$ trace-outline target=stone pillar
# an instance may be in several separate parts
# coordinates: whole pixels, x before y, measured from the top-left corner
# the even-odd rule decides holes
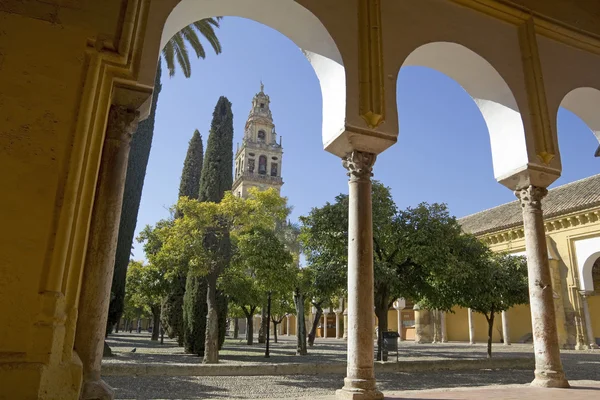
[[[561,364],[558,340],[552,287],[541,202],[542,198],[547,194],[547,189],[530,185],[515,192],[520,201],[522,209],[528,270],[528,276],[531,314],[532,318],[533,341],[535,352],[535,378],[531,385],[545,387],[569,387]]]
[[[475,341],[474,336],[475,336],[473,319],[472,312],[472,311],[469,307],[468,310],[468,317],[469,337],[469,343],[471,344],[475,344]]]
[[[328,336],[327,324],[328,316],[329,313],[328,312],[324,312],[323,315],[323,338],[327,338]]]
[[[599,347],[596,343],[595,336],[593,330],[591,316],[589,309],[588,299],[587,298],[589,294],[584,291],[580,292],[582,298],[583,318],[584,316],[587,343],[590,349],[596,349]]]
[[[507,311],[502,311],[502,327],[503,335],[504,345],[511,345],[510,333],[509,326],[509,322],[508,318]]]
[[[402,315],[402,309],[397,309],[397,324],[398,336],[398,341],[403,341],[403,334]]]
[[[417,304],[413,307],[415,315],[415,343],[419,344],[422,343],[432,343],[432,334],[431,313],[428,309],[423,309]]]
[[[348,309],[346,308],[343,313],[343,325],[344,323],[343,330],[343,339],[346,340],[347,340],[348,336]]]
[[[286,336],[290,336],[291,324],[290,316],[288,313],[286,316]]]
[[[336,330],[335,328],[336,335],[336,339],[341,339],[342,337],[341,321],[342,317],[342,313],[336,311],[335,315],[336,317]]]
[[[347,375],[344,381],[344,387],[336,392],[338,398],[349,399],[383,399],[383,394],[377,390],[374,374],[374,363],[373,316],[374,302],[373,285],[374,281],[373,256],[372,211],[371,185],[372,167],[376,159],[376,154],[355,151],[347,154],[343,161],[344,166],[348,171],[349,179],[348,242],[348,325],[347,370]]]
[[[123,195],[131,138],[137,126],[138,113],[120,106],[112,106],[109,112],[90,226],[86,257],[83,273],[76,333],[74,347],[82,361],[83,371],[83,383],[80,400],[105,400],[114,398],[114,392],[101,378],[101,366],[114,264]]]
[[[446,343],[448,341],[447,338],[446,319],[446,312],[442,311],[440,311],[440,315],[441,335],[441,341],[442,343]]]

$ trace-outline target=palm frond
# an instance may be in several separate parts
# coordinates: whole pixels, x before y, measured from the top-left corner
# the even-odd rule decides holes
[[[194,27],[202,34],[211,45],[216,54],[220,54],[222,50],[220,42],[218,39],[214,30],[210,23],[205,20],[201,20],[193,23]]]
[[[189,57],[183,37],[183,34],[179,31],[173,38],[175,45],[174,47],[177,60],[186,78],[189,78],[191,74],[191,67]]]
[[[164,48],[163,47],[162,53],[165,59],[166,64],[169,71],[169,75],[170,77],[174,76],[175,72],[175,63],[174,59],[175,55],[174,44],[173,38],[167,42],[167,43]]]
[[[194,29],[191,25],[182,29],[181,33],[185,39],[190,44],[192,48],[195,52],[198,58],[204,59],[206,56],[203,46]]]

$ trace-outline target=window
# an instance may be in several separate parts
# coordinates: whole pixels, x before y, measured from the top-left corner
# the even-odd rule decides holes
[[[267,157],[263,155],[262,154],[259,158],[259,174],[264,175],[266,175],[267,171]]]
[[[260,108],[263,109],[264,109],[265,105],[264,103],[260,103]]]
[[[255,167],[255,160],[253,159],[249,159],[248,162],[248,172],[250,173],[254,173]]]
[[[276,163],[271,163],[271,176],[275,177],[278,176],[278,164]]]
[[[264,130],[260,130],[258,133],[258,141],[260,142],[264,142],[266,137],[266,134]]]

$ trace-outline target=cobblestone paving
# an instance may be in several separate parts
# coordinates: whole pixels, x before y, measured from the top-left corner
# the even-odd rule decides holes
[[[116,389],[116,399],[212,399],[301,398],[308,399],[330,395],[343,384],[343,375],[259,376],[234,377],[230,376],[195,377],[141,376],[109,376],[104,379]],[[384,391],[414,390],[516,384],[525,384],[533,380],[533,372],[518,370],[481,370],[477,371],[458,371],[418,373],[381,373],[377,375],[379,388]],[[272,358],[266,359],[262,356],[264,351],[263,345],[247,346],[237,341],[227,341],[221,354],[223,363],[268,362],[336,362],[345,360],[345,342],[332,339],[317,339],[314,347],[309,349],[310,356],[304,357],[294,356],[294,340],[283,337],[279,344],[272,344]],[[126,334],[111,338],[109,342],[117,356],[108,362],[144,363],[149,362],[182,362],[197,363],[202,361],[197,357],[186,355],[170,341],[164,345],[150,344],[147,335]],[[433,345],[417,345],[407,341],[400,348],[401,359],[485,358],[485,346],[456,343]],[[600,352],[563,351],[562,356],[567,375],[570,380],[600,381]],[[494,345],[495,357],[505,357],[509,355],[532,355],[532,345],[517,345],[510,346]],[[133,347],[137,348],[136,353],[130,353]]]

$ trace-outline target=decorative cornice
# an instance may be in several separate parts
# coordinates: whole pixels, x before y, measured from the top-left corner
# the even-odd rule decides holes
[[[383,54],[381,20],[381,7],[380,0],[359,0],[358,17],[358,30],[359,38],[358,42],[359,58],[359,114],[372,130],[385,121],[385,90],[383,62]]]
[[[511,24],[516,25],[520,25],[529,19],[533,19],[536,33],[573,47],[589,52],[600,55],[600,36],[574,27],[541,14],[532,11],[526,8],[505,0],[451,0],[453,2]]]
[[[600,221],[600,208],[590,210],[586,210],[557,217],[545,221],[544,225],[546,233],[551,233],[575,227],[591,224]],[[523,225],[521,225],[500,231],[486,234],[477,237],[488,245],[493,245],[506,243],[524,238],[524,232]]]

